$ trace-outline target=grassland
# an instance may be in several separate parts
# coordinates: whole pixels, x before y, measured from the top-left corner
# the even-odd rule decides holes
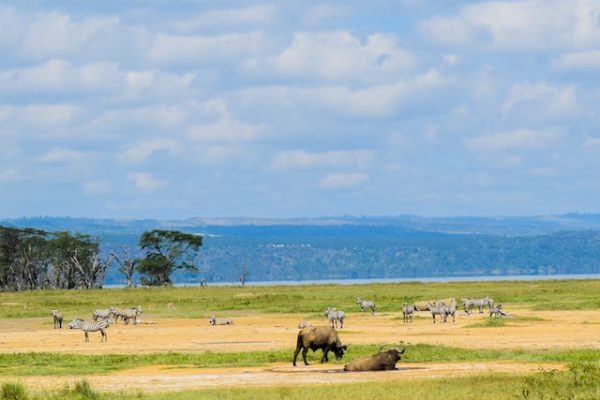
[[[28,324],[52,331],[49,309],[58,308],[66,315],[89,316],[92,309],[111,306],[123,307],[141,304],[152,318],[180,320],[205,318],[213,313],[243,316],[251,313],[260,315],[292,314],[292,319],[322,319],[322,310],[329,305],[356,311],[355,296],[375,299],[380,318],[396,321],[402,303],[451,297],[475,297],[489,295],[512,310],[537,310],[542,311],[595,310],[600,308],[600,280],[559,281],[377,284],[348,286],[334,285],[256,287],[206,287],[110,289],[83,291],[64,291],[58,290],[14,293],[0,292],[0,318],[17,322],[26,318]],[[413,399],[509,399],[566,398],[589,399],[600,398],[597,386],[589,384],[587,376],[599,377],[600,348],[567,348],[505,348],[501,349],[437,345],[422,343],[410,345],[402,361],[416,363],[510,361],[525,363],[572,363],[571,371],[564,372],[542,371],[534,376],[487,374],[479,376],[356,383],[340,385],[287,386],[283,387],[206,389],[165,393],[98,393],[88,385],[70,386],[57,391],[41,393],[34,388],[6,385],[7,395],[0,393],[0,399],[118,399],[127,400],[135,398],[161,399],[305,399],[319,397],[333,399],[362,398],[395,399],[399,397]],[[0,352],[0,383],[18,378],[74,376],[83,378],[150,366],[162,366],[166,368],[224,368],[265,366],[275,363],[290,363],[291,349],[221,352],[215,351],[138,353],[134,354],[80,354],[50,349],[51,352]],[[515,318],[507,319],[475,318],[457,331],[467,327],[473,335],[496,328],[507,329],[534,324],[551,327],[550,320],[526,313]],[[330,361],[337,367],[355,358],[373,354],[386,345],[378,344],[353,344],[347,358],[340,362]],[[9,396],[11,390],[22,391],[22,397]],[[317,362],[320,354],[309,353],[310,360]],[[597,320],[591,317],[582,324],[596,324]],[[353,335],[352,327],[344,331],[351,339]]]
[[[161,317],[205,318],[215,311],[249,311],[271,313],[299,313],[313,315],[333,304],[342,309],[356,309],[356,295],[376,300],[378,312],[399,311],[403,303],[451,297],[457,298],[490,295],[498,302],[536,310],[588,310],[600,308],[600,280],[557,280],[553,281],[505,281],[499,282],[411,283],[355,285],[351,286],[335,285],[236,287],[204,287],[107,289],[83,291],[56,290],[0,293],[0,318],[20,318],[47,317],[50,309],[56,308],[70,315],[87,315],[95,308],[112,306],[125,307],[140,304],[154,315]]]

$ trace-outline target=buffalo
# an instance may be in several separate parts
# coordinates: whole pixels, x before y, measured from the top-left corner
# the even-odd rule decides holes
[[[303,329],[298,333],[296,350],[294,351],[293,364],[295,367],[298,354],[302,349],[302,356],[305,365],[309,365],[306,356],[310,348],[313,352],[320,348],[323,352],[321,360],[322,363],[328,361],[328,352],[331,351],[334,353],[337,360],[341,359],[347,351],[347,345],[343,345],[339,337],[337,332],[334,328],[327,326],[321,326],[317,327],[311,326]]]
[[[404,354],[405,348],[400,349],[402,350],[393,349],[383,352],[378,353],[370,357],[357,359],[343,366],[345,371],[375,371],[396,370],[396,364],[401,358],[401,354]]]

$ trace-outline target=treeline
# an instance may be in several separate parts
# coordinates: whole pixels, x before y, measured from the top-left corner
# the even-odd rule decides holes
[[[5,227],[0,227],[0,287],[4,290],[25,290],[58,288],[62,289],[93,288],[102,287],[106,273],[111,261],[110,257],[100,257],[100,240],[84,234],[72,234],[68,232],[46,232],[38,229]]]
[[[0,290],[71,289],[89,289],[102,287],[108,270],[113,264],[118,265],[118,270],[125,277],[128,286],[133,286],[133,275],[137,272],[140,276],[141,283],[145,285],[168,285],[172,283],[170,275],[177,270],[198,271],[194,261],[202,243],[202,236],[175,231],[163,230],[154,230],[145,232],[140,236],[139,247],[135,249],[125,246],[108,253],[101,251],[101,242],[99,238],[84,234],[65,232],[48,232],[37,229],[0,226]]]

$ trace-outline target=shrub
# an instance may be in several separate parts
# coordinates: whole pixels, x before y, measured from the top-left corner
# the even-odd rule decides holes
[[[0,395],[0,400],[28,400],[28,396],[25,388],[22,384],[16,383],[4,383],[1,388]]]

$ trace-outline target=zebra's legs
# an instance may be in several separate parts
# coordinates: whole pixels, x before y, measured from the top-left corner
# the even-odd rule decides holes
[[[101,342],[105,342],[106,344],[107,340],[107,334],[105,329],[100,329],[101,335],[102,335],[101,338]]]
[[[89,333],[86,331],[84,331],[85,337],[85,342],[89,342]]]

